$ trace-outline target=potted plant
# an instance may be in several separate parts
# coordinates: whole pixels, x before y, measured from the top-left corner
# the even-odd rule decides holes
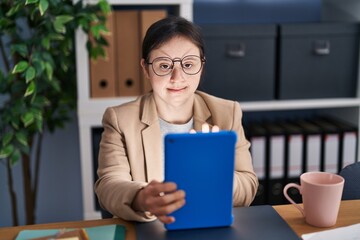
[[[16,194],[13,184],[13,176],[12,167],[18,164],[22,164],[22,172],[25,207],[26,224],[35,224],[36,199],[38,186],[41,147],[43,133],[47,131],[52,132],[63,127],[65,122],[70,119],[70,114],[76,107],[76,80],[75,57],[75,31],[80,28],[93,38],[87,45],[90,57],[96,58],[105,54],[103,47],[107,44],[102,34],[108,32],[105,26],[106,16],[110,11],[110,5],[104,0],[100,0],[96,3],[86,5],[82,1],[64,0],[1,0],[0,5],[0,58],[4,64],[0,71],[0,94],[3,100],[0,104],[0,159],[7,168],[7,182],[12,205],[13,225],[19,225]]]

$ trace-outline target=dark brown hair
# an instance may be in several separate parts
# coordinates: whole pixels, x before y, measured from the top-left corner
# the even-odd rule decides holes
[[[142,57],[147,62],[151,51],[158,48],[163,44],[175,37],[179,36],[184,37],[188,39],[198,47],[200,51],[200,57],[204,58],[205,54],[204,49],[204,43],[201,32],[199,27],[191,22],[182,17],[176,16],[170,16],[158,21],[151,25],[147,31],[143,41],[142,48]]]

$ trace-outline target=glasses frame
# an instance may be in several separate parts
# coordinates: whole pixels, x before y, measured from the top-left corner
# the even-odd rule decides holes
[[[145,63],[152,66],[152,68],[153,72],[158,76],[166,76],[172,74],[176,62],[179,62],[182,70],[185,74],[190,75],[195,75],[199,73],[202,69],[205,62],[206,62],[205,58],[195,55],[186,55],[188,56],[184,56],[182,59],[178,58],[172,59],[168,57],[160,57],[156,58],[151,62],[147,62]],[[185,58],[189,58],[187,57],[195,57],[199,58],[201,62],[201,66],[197,72],[195,73],[190,73],[192,74],[187,73],[184,69],[183,62],[182,62]],[[154,69],[153,63],[158,59],[169,59],[172,63],[170,72],[165,74],[158,74]]]

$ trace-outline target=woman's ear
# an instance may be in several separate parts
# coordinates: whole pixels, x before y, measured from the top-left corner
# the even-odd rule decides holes
[[[148,68],[149,70],[148,65],[147,63],[146,65],[145,59],[142,58],[140,62],[141,67],[144,75],[146,79],[149,79],[150,78]]]

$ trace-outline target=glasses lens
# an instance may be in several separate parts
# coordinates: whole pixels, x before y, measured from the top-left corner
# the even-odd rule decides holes
[[[192,75],[196,74],[201,70],[202,66],[202,62],[200,58],[200,57],[193,55],[195,56],[189,55],[191,56],[185,56],[187,57],[183,58],[181,63],[183,71],[187,74]]]
[[[154,71],[157,75],[161,76],[166,75],[170,73],[171,73],[173,66],[173,61],[169,58],[157,58],[153,61],[152,66]]]
[[[156,75],[160,76],[164,76],[172,73],[174,67],[174,63],[176,62],[180,62],[182,68],[185,73],[189,75],[194,75],[200,72],[201,68],[202,68],[203,62],[199,56],[194,55],[190,55],[185,57],[180,61],[181,60],[173,60],[169,58],[165,57],[162,57],[154,59],[152,63],[152,68]]]

